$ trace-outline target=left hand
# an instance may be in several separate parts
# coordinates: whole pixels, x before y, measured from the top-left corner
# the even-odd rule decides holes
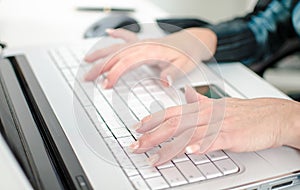
[[[94,80],[99,76],[106,73],[105,79],[103,82],[102,87],[106,89],[112,88],[117,82],[122,75],[144,64],[158,67],[160,70],[160,77],[161,81],[164,86],[169,86],[178,78],[185,75],[196,68],[199,62],[210,59],[214,53],[216,48],[216,36],[211,30],[203,28],[191,28],[174,33],[161,38],[139,40],[135,33],[122,29],[112,30],[108,30],[109,36],[115,38],[122,39],[125,43],[116,44],[93,52],[85,57],[85,61],[89,63],[98,62],[85,76],[85,81],[90,81]]]
[[[145,152],[162,143],[174,137],[173,141],[165,144],[158,152],[149,159],[152,165],[156,166],[165,163],[175,156],[186,152],[190,153],[201,154],[222,149],[237,152],[255,151],[285,145],[292,145],[292,139],[297,139],[292,128],[293,124],[290,120],[291,114],[299,114],[299,104],[293,101],[281,99],[269,98],[248,99],[248,100],[233,98],[211,99],[196,93],[191,87],[186,88],[186,97],[188,104],[169,108],[146,117],[142,121],[136,125],[136,131],[143,134],[138,141],[134,142],[130,147],[134,153],[140,153]],[[299,139],[295,141],[299,144]]]

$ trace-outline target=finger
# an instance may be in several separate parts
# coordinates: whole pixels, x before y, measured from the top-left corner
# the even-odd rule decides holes
[[[142,153],[147,151],[160,144],[165,141],[166,141],[172,137],[175,129],[173,128],[163,126],[167,124],[166,123],[162,123],[157,129],[150,132],[144,134],[135,142],[131,145],[129,147],[133,153]]]
[[[221,150],[225,150],[229,149],[230,146],[228,145],[227,144],[221,136],[221,134],[211,145],[211,146],[205,149],[201,148],[201,144],[199,142],[193,143],[186,147],[186,153],[189,154],[207,154],[207,153],[216,151]]]
[[[113,60],[113,66],[111,67],[109,72],[108,72],[106,77],[107,81],[106,85],[102,87],[107,89],[113,87],[117,82],[121,76],[122,76],[133,69],[145,64],[149,63],[150,62],[142,57],[140,52],[135,52],[137,53],[128,53],[126,57],[121,58],[121,56],[118,57],[120,57],[118,61],[115,64]],[[107,64],[110,65],[110,63]]]
[[[100,63],[98,63],[91,68],[85,75],[84,79],[87,81],[92,81],[96,79],[99,76],[111,69],[116,62],[118,62],[119,58],[118,56],[115,56],[111,58],[107,61],[104,61]]]
[[[131,147],[135,147],[134,151],[138,153],[144,152],[160,144],[165,141],[178,136],[187,130],[194,128],[201,125],[201,123],[207,123],[207,119],[208,121],[210,117],[210,115],[208,115],[200,114],[196,112],[197,113],[188,114],[181,116],[173,117],[160,124],[160,125],[153,130],[150,131],[141,136],[141,137],[138,141],[138,147],[136,143]],[[199,117],[201,115],[201,120]]]
[[[182,76],[184,76],[188,74],[195,66],[194,66],[195,64],[187,59],[185,56],[181,56],[181,58],[179,58],[171,63],[170,65],[163,70],[162,71],[160,75],[161,80],[163,81],[162,84],[167,87],[170,86],[172,86],[173,81],[174,81]]]
[[[99,63],[95,65],[85,74],[84,79],[86,81],[92,81],[96,79],[99,75],[101,75],[103,68],[103,64],[101,63]]]
[[[143,133],[152,129],[158,126],[158,125],[166,120],[170,119],[172,117],[180,116],[185,114],[199,112],[199,105],[198,103],[194,103],[192,104],[188,104],[180,106],[171,107],[164,110],[159,111],[152,114],[144,118],[138,123],[134,126],[132,127],[139,133]]]
[[[135,48],[125,48],[120,50],[113,55],[102,62],[94,66],[85,76],[85,80],[89,81],[94,80],[100,75],[112,69],[123,57],[124,60],[124,57],[132,57],[132,54],[135,50]],[[109,81],[104,81],[102,85],[105,88],[111,88],[112,86],[113,85],[109,85]],[[112,82],[114,82],[113,84],[116,82],[114,81]],[[122,63],[119,64],[122,65]],[[110,87],[105,87],[108,86]],[[117,72],[119,72],[118,70]]]
[[[150,157],[149,156],[149,161],[150,165],[155,166],[157,166],[167,162],[176,156],[181,154],[185,149],[185,148],[189,143],[189,142],[193,136],[195,129],[189,129],[176,138],[172,141],[164,144],[164,146],[155,154]]]
[[[114,38],[119,38],[123,40],[128,43],[133,42],[135,42],[139,40],[136,34],[135,33],[125,29],[120,28],[118,29],[107,29],[106,32],[108,35]]]
[[[219,130],[220,128],[219,124],[209,124],[211,125],[202,126],[197,128],[194,135],[190,145],[186,147],[186,153],[190,154],[194,153],[195,154],[202,154],[213,151],[222,149],[226,149],[230,148],[231,145],[230,140],[226,140],[224,133]],[[210,129],[212,128],[216,128],[214,130]]]
[[[124,44],[117,44],[110,46],[111,47],[103,48],[99,49],[91,53],[86,55],[84,59],[86,62],[91,63],[99,59],[104,58],[111,54],[116,52],[120,49],[126,45]]]
[[[185,85],[185,96],[187,103],[192,103],[196,102],[200,100],[207,99],[207,97],[200,94],[196,92],[196,90],[192,88],[193,87],[187,85],[186,87]]]
[[[103,58],[115,52],[125,46],[127,45],[125,44],[116,44],[109,47],[100,49],[95,51],[92,53],[87,55],[84,59],[86,62],[90,63],[95,61],[101,58]],[[117,30],[111,29],[107,29],[106,31],[111,37],[116,38],[120,38],[124,40],[124,41],[128,43],[137,41],[138,39],[137,35],[134,33],[124,29],[115,29]]]

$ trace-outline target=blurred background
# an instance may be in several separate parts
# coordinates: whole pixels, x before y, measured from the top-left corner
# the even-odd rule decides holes
[[[150,1],[162,8],[172,15],[175,16],[182,16],[195,17],[202,18],[211,22],[215,23],[232,18],[237,16],[241,16],[252,10],[255,5],[257,0],[199,0],[183,0],[185,1],[179,0],[152,0]]]
[[[217,23],[226,20],[239,16],[243,16],[247,13],[252,11],[254,7],[258,0],[190,0],[179,1],[169,0],[152,0],[152,2],[165,10],[173,16],[178,17],[198,17],[213,23]],[[291,55],[280,61],[276,65],[276,66],[268,69],[263,73],[263,77],[269,82],[289,95],[295,99],[300,100],[300,54],[296,53]]]
[[[5,41],[10,48],[51,44],[77,41],[83,38],[83,34],[88,27],[100,18],[107,15],[107,13],[92,11],[77,11],[79,5],[85,4],[100,5],[104,3],[113,3],[112,7],[120,5],[128,7],[133,6],[139,6],[147,11],[134,13],[135,18],[139,21],[148,22],[153,21],[153,18],[176,17],[193,17],[202,19],[213,23],[217,23],[238,16],[242,16],[251,11],[258,0],[161,0],[73,0],[0,0],[0,41]],[[286,93],[294,97],[299,98],[300,90],[300,58],[299,54],[294,54],[277,63],[276,67],[270,68],[262,75],[265,79]]]

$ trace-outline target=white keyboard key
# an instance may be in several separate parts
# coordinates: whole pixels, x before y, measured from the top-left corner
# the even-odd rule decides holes
[[[149,166],[149,167],[138,168],[139,172],[141,173],[142,177],[146,179],[149,178],[156,177],[161,175],[158,170],[154,167]]]
[[[160,102],[156,100],[154,100],[151,104],[150,108],[149,109],[149,110],[151,114],[154,113],[155,113],[164,109],[163,103]]]
[[[71,79],[67,81],[69,85],[73,88],[74,88],[76,80],[75,82],[75,79]]]
[[[186,161],[184,162],[180,162],[175,164],[180,171],[181,171],[188,181],[192,183],[197,181],[204,180],[205,178],[196,166],[190,161]]]
[[[123,168],[125,172],[127,175],[127,176],[131,177],[130,176],[138,175],[139,174],[137,170],[135,168],[131,168],[125,167]]]
[[[143,86],[149,91],[147,92],[151,92],[151,94],[154,93],[164,93],[164,91],[157,85],[146,85],[148,86]]]
[[[84,106],[88,106],[92,105],[91,101],[89,99],[86,95],[84,91],[83,91],[81,87],[80,88],[78,83],[76,83],[77,87],[77,88],[74,89],[74,93],[76,94],[83,105]]]
[[[124,152],[122,148],[120,146],[118,143],[113,143],[115,144],[111,144],[110,147],[112,151],[115,155],[120,154],[120,151],[121,153]],[[127,154],[126,156],[124,155],[120,155],[123,156],[127,157]],[[124,154],[126,153],[122,153]]]
[[[125,168],[134,168],[134,167],[131,162],[129,158],[128,158],[126,154],[118,153],[114,152],[114,153],[116,157],[119,162],[120,166],[124,167]]]
[[[132,176],[134,177],[130,177],[130,179],[135,187],[136,189],[141,190],[149,190],[149,188],[145,182],[142,178],[141,176]]]
[[[149,111],[147,110],[146,109],[143,104],[141,104],[138,100],[134,99],[136,100],[132,101],[129,100],[128,105],[136,116],[138,116],[136,117],[140,120],[147,116],[148,114],[149,116]]]
[[[131,134],[133,135],[135,139],[139,139],[142,135],[143,134],[138,133],[133,130],[131,130]]]
[[[195,165],[196,163],[196,165],[210,162],[210,161],[205,155],[201,155],[191,154],[189,155],[188,155],[191,160],[192,160]]]
[[[231,160],[229,159],[225,159],[221,160],[214,162],[217,167],[221,170],[224,175],[226,175],[238,172],[239,170],[238,166]]]
[[[111,130],[115,137],[118,138],[124,137],[131,136],[131,135],[127,129],[125,128],[115,128],[117,129],[113,128]]]
[[[160,148],[157,146],[154,147],[146,152],[146,153],[149,157],[157,153],[158,150],[159,152]]]
[[[121,118],[124,123],[128,129],[133,130],[135,129],[131,128],[139,122],[139,121],[134,115],[131,111],[130,113],[130,118]]]
[[[172,187],[180,185],[186,184],[187,182],[180,172],[178,170],[176,167],[170,167],[172,168],[161,169],[160,171],[163,176],[164,176],[167,181]]]
[[[158,101],[161,102],[163,107],[166,108],[178,105],[171,99],[170,98],[166,93],[152,93],[153,97]]]
[[[218,177],[222,176],[222,173],[217,169],[213,163],[204,163],[206,164],[197,165],[197,166],[207,179],[209,179]]]
[[[110,103],[112,102],[112,97],[114,92],[115,93],[113,89],[104,89],[100,86],[102,85],[98,85],[97,87],[99,90],[101,94],[103,94],[107,101]]]
[[[80,84],[83,89],[88,92],[96,93],[97,91],[96,90],[98,89],[95,89],[95,84],[92,82],[81,82]],[[93,95],[92,93],[91,95]]]
[[[67,66],[63,60],[60,55],[58,55],[56,51],[52,50],[51,49],[51,53],[50,51],[51,57],[55,60],[55,64],[56,62],[59,68],[66,68]]]
[[[151,188],[152,189],[156,190],[168,188],[169,186],[166,182],[162,177],[156,177],[148,179],[146,181]]]
[[[128,147],[124,147],[123,146],[124,150],[129,157],[133,157],[139,155],[137,154],[132,152],[130,148]]]
[[[105,124],[96,124],[97,129],[102,136],[104,138],[108,137],[112,137],[113,136],[110,130],[107,128]]]
[[[156,167],[160,170],[161,169],[172,167],[174,167],[174,164],[170,161],[167,162],[159,166]]]
[[[185,155],[187,154],[182,154],[184,155],[179,155],[173,158],[172,161],[175,163],[180,162],[187,161],[190,159]]]
[[[128,93],[126,94],[130,93],[130,89],[120,80],[113,88],[115,91],[116,92],[119,94],[122,93]]]
[[[149,94],[144,87],[140,84],[139,84],[137,85],[136,85],[131,89],[133,93],[134,93],[138,96],[140,96],[149,95]]]
[[[102,96],[103,95],[98,94],[94,94],[93,101],[94,106],[95,104],[96,109],[102,117],[106,119],[106,120],[109,119],[113,120],[114,119],[117,117],[112,109],[108,104],[106,101]]]
[[[63,69],[61,70],[64,76],[67,80],[74,80],[74,76],[73,75],[70,71],[69,69]]]
[[[121,146],[125,148],[127,148],[129,146],[135,141],[133,137],[131,136],[127,137],[125,137],[119,138],[117,139]]]
[[[117,146],[118,148],[119,146],[119,145],[117,141],[114,137],[107,137],[109,138],[104,138],[105,142],[107,143],[110,148],[113,147]]]
[[[224,159],[228,158],[228,156],[222,151],[216,151],[208,153],[207,152],[207,156],[213,161]]]
[[[128,106],[124,103],[123,98],[122,100],[116,92],[113,92],[112,97],[111,102],[109,102],[113,108],[117,113],[119,113],[123,111],[128,111],[130,110]]]
[[[122,121],[120,121],[118,117],[114,114],[114,119],[110,119],[112,118],[105,120],[105,121],[108,127],[108,128],[113,129],[121,128],[125,128],[125,127]]]
[[[71,71],[74,76],[78,76],[78,74],[82,73],[82,71],[79,66],[75,66],[77,67],[73,67],[70,69]]]
[[[136,154],[136,156],[130,156],[130,158],[134,164],[138,169],[144,168],[148,168],[149,167],[148,158],[146,155],[142,154]]]

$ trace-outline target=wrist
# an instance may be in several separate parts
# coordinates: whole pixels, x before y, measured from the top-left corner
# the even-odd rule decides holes
[[[290,114],[290,119],[289,126],[287,131],[286,140],[287,138],[285,145],[299,149],[300,149],[300,121],[299,117],[300,113],[300,103],[298,102],[294,102]]]
[[[205,56],[204,60],[208,60],[209,59],[215,54],[217,46],[217,36],[215,32],[208,28],[189,28],[185,30],[193,35],[203,43],[207,48],[210,52],[210,55],[206,56]]]

